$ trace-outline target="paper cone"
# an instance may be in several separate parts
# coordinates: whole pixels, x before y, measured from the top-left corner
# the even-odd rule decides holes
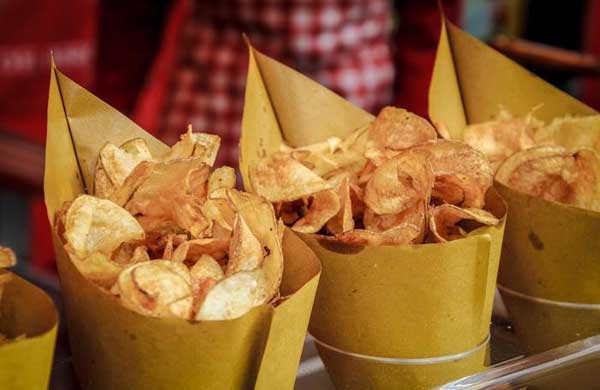
[[[4,286],[4,290],[0,304],[0,332],[11,339],[22,335],[27,336],[23,340],[13,341],[0,346],[0,389],[20,390],[47,389],[49,383],[58,323],[58,314],[50,297],[40,289],[21,278],[11,274],[12,278]]]
[[[310,333],[321,341],[344,351],[376,356],[398,358],[417,358],[441,356],[470,350],[481,344],[488,334],[504,224],[503,220],[499,226],[479,229],[464,239],[442,244],[435,244],[370,247],[355,247],[322,242],[312,235],[299,235],[318,256],[322,264],[322,273],[310,325]],[[331,136],[343,137],[354,130],[371,122],[375,118],[322,86],[250,47],[250,59],[240,145],[240,165],[246,190],[251,190],[247,170],[261,158],[277,150],[283,141],[294,146],[321,141]],[[372,383],[389,384],[378,388],[422,388],[447,381],[449,371],[407,368],[402,375],[376,362],[373,371],[359,362],[357,367],[343,354],[321,354],[334,383],[344,383],[344,376],[357,377],[350,387],[358,389],[372,388]],[[488,203],[491,211],[500,217],[504,217],[505,207],[500,197],[493,191],[488,194]],[[475,359],[475,365],[464,371],[464,375],[483,367],[483,359]],[[353,374],[359,365],[372,374],[360,378]]]
[[[515,191],[499,183],[494,185],[507,202],[509,210],[498,283],[515,291],[538,298],[578,303],[600,304],[600,213],[548,201]],[[534,107],[541,105],[535,112],[535,116],[546,121],[567,115],[588,115],[597,113],[579,101],[550,85],[447,21],[443,26],[429,93],[429,114],[433,121],[446,124],[452,137],[461,139],[465,125],[489,120],[497,113],[500,105],[515,115],[526,115]],[[585,331],[577,326],[581,321],[570,322],[565,319],[559,329],[549,329],[561,321],[548,318],[558,311],[547,312],[545,331],[540,331],[539,307],[524,308],[526,303],[515,304],[515,299],[506,299],[506,304],[518,333],[538,333],[537,337],[524,339],[526,348],[531,351],[543,350],[600,332],[600,320]],[[589,135],[567,136],[563,134],[555,139],[565,141],[565,146],[580,146],[597,138]],[[598,318],[598,314],[586,310],[580,315]]]
[[[236,320],[193,322],[183,320],[146,317],[125,308],[112,296],[85,279],[72,264],[55,234],[54,242],[75,371],[82,387],[86,389],[180,389],[292,389],[320,272],[318,260],[303,242],[288,232],[284,237],[285,269],[280,293],[290,297],[276,307],[264,304]],[[107,142],[118,144],[135,137],[146,138],[152,151],[158,153],[167,149],[164,145],[115,110],[69,79],[53,66],[50,87],[44,189],[49,218],[52,224],[57,209],[91,187],[93,169],[99,149]]]

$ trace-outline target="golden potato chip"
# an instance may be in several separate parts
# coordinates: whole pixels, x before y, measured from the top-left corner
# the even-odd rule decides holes
[[[94,179],[94,187],[93,191],[95,196],[106,199],[110,197],[113,193],[117,187],[113,183],[104,169],[100,158],[98,158],[96,162],[95,168]]]
[[[495,176],[496,180],[512,188],[547,200],[559,202],[593,210],[600,210],[600,171],[598,154],[591,150],[583,149],[573,153],[564,148],[557,146],[539,146],[516,153],[507,159],[499,168]]]
[[[249,174],[251,183],[256,193],[262,196],[271,202],[292,201],[324,190],[331,189],[331,185],[323,179],[299,162],[294,159],[290,156],[283,153],[274,153],[274,154],[260,161],[254,166],[250,168]]]
[[[463,237],[463,233],[457,224],[463,220],[472,220],[484,225],[496,225],[500,222],[494,215],[487,211],[480,209],[465,209],[449,204],[433,207],[430,213],[430,228],[433,236],[436,242],[442,242],[449,241]]]
[[[65,215],[65,228],[64,237],[72,253],[81,259],[95,252],[99,252],[109,255],[124,242],[135,240],[142,240],[144,236],[144,231],[137,221],[124,209],[109,200],[100,199],[89,195],[80,195],[70,205]]]
[[[100,150],[99,158],[101,161],[103,169],[113,185],[120,186],[135,167],[142,161],[147,159],[145,154],[132,154],[119,147],[109,143]]]
[[[502,111],[499,115],[498,119],[487,122],[470,125],[465,128],[463,134],[463,138],[466,143],[472,147],[484,153],[495,168],[505,159],[516,152],[534,146],[535,142],[534,137],[537,131],[543,127],[543,122],[535,119],[531,113],[524,118],[515,118],[506,111]]]
[[[190,275],[192,279],[198,281],[202,281],[206,279],[211,279],[215,281],[219,281],[225,277],[224,273],[219,263],[215,259],[208,255],[203,254],[190,269]]]
[[[427,155],[420,153],[414,153],[409,150],[382,164],[374,171],[373,175],[366,185],[364,195],[364,202],[375,214],[396,214],[401,212],[423,200],[428,200],[433,183],[433,176]]]
[[[425,201],[419,201],[416,205],[396,214],[379,215],[368,209],[365,210],[363,220],[364,228],[370,231],[381,233],[402,225],[413,225],[419,232],[412,243],[418,243],[422,242],[427,231],[427,207]]]
[[[148,254],[148,248],[144,245],[143,245],[138,241],[131,242],[124,242],[114,251],[109,259],[118,264],[123,265],[127,265],[132,264],[138,262],[147,261],[151,260]]]
[[[550,124],[537,130],[534,136],[536,144],[540,145],[545,144],[561,146],[573,150],[584,148],[590,148],[600,153],[600,114],[580,117],[567,116],[553,119]]]
[[[141,160],[149,160],[153,158],[153,157],[149,149],[145,140],[141,138],[134,138],[122,144],[120,148],[131,155],[135,158]]]
[[[209,168],[200,158],[190,158],[154,164],[151,172],[134,193],[126,205],[126,209],[132,214],[136,216],[140,222],[144,221],[144,226],[152,226],[155,219],[155,225],[162,226],[170,220],[180,228],[189,232],[195,237],[203,237],[206,230],[210,228],[210,221],[205,218],[201,210],[202,201],[206,196]]]
[[[209,255],[218,260],[223,259],[227,254],[229,247],[229,240],[217,238],[204,238],[200,239],[195,239],[187,241],[178,246],[173,253],[171,260],[177,262],[182,262],[187,260],[191,261],[195,261],[201,257],[201,255]]]
[[[108,199],[122,207],[129,201],[133,194],[152,173],[154,163],[147,161],[142,161],[132,171],[121,185],[117,187],[113,186],[111,192],[107,194],[104,198]],[[95,196],[104,197],[97,194]]]
[[[417,115],[400,108],[390,107],[384,107],[370,127],[366,147],[365,156],[372,161],[378,166],[394,156],[403,150],[430,140],[435,140],[437,137],[436,131],[430,123]]]
[[[170,148],[172,149],[163,157],[163,161],[169,161],[193,157],[197,158],[209,166],[213,166],[217,156],[221,141],[219,136],[206,133],[193,133],[190,125],[187,132],[181,136],[181,140]]]
[[[228,190],[228,196],[236,211],[241,214],[252,232],[258,240],[263,248],[264,252],[264,258],[259,269],[261,272],[260,282],[262,283],[260,291],[260,303],[264,303],[268,302],[278,294],[282,276],[284,263],[281,237],[282,231],[276,220],[273,208],[271,204],[263,198],[254,194],[246,193],[235,190]],[[241,273],[235,273],[232,277]]]
[[[236,272],[243,271],[250,271],[259,267],[264,257],[263,248],[261,244],[255,236],[241,214],[237,214],[228,253],[228,261],[226,273],[228,276]]]
[[[225,320],[238,318],[246,313],[256,306],[265,303],[264,299],[267,281],[265,281],[264,274],[260,269],[253,271],[246,271],[238,272],[221,280],[207,292],[201,305],[195,317],[196,320]]]
[[[223,198],[227,196],[222,190],[230,189],[235,187],[236,181],[236,177],[235,170],[230,167],[224,166],[214,170],[210,175],[208,179],[208,190],[207,190],[209,198]]]
[[[10,248],[6,247],[0,246],[0,268],[7,268],[16,265],[16,257],[14,253]]]
[[[491,167],[484,154],[461,142],[445,140],[438,140],[422,144],[411,149],[415,153],[423,153],[428,155],[431,168],[435,177],[435,181],[431,196],[444,202],[458,205],[463,207],[482,208],[485,202],[485,194],[492,184],[493,176]]]
[[[332,190],[325,190],[317,193],[313,196],[308,207],[306,214],[292,226],[292,230],[303,233],[315,233],[322,229],[328,221],[338,214],[341,209],[341,203],[338,194]]]
[[[220,226],[227,230],[232,231],[235,218],[235,213],[229,204],[228,200],[224,199],[207,199],[201,206],[201,210],[203,214],[207,219],[216,223]]]
[[[191,318],[193,301],[193,294],[190,274],[186,266],[180,263],[166,260],[154,260],[147,262],[134,264],[123,270],[118,278],[117,284],[121,302],[125,307],[144,315],[156,317],[178,317],[186,319]]]
[[[329,180],[329,181],[333,186],[340,202],[340,209],[337,214],[332,217],[327,223],[326,226],[329,233],[333,234],[337,234],[349,231],[354,228],[354,223],[352,207],[352,201],[350,191],[350,179],[349,174],[345,173],[337,176]]]

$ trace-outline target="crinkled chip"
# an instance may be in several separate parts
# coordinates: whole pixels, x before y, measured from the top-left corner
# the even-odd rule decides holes
[[[594,210],[600,210],[600,161],[597,153],[590,149],[584,149],[574,152],[558,146],[539,146],[516,153],[505,161],[499,168],[494,178],[501,183],[522,192],[548,200],[577,206],[583,208]]]
[[[154,163],[147,161],[142,161],[136,166],[121,185],[117,187],[113,187],[111,192],[107,196],[103,196],[112,201],[118,205],[123,207],[130,200],[134,193],[152,173]],[[96,196],[104,197],[102,196],[96,194]],[[98,184],[97,180],[95,184]]]
[[[254,271],[246,271],[238,272],[221,280],[207,292],[202,304],[195,317],[196,320],[225,320],[237,318],[245,314],[254,307],[265,303],[264,299],[267,282],[265,280],[263,272],[259,269]]]
[[[428,155],[435,180],[432,197],[447,203],[452,203],[463,207],[482,208],[485,202],[485,195],[493,180],[493,174],[489,162],[482,153],[461,142],[445,140],[437,140],[420,145],[412,149],[416,153],[423,153]]]
[[[244,218],[241,214],[237,214],[234,226],[233,233],[230,244],[226,275],[230,275],[236,272],[243,271],[251,271],[259,267],[264,257],[263,247],[251,230]]]
[[[464,220],[472,220],[483,225],[493,226],[498,224],[499,220],[492,214],[486,210],[478,209],[465,209],[449,204],[433,207],[430,213],[430,228],[435,241],[440,242],[450,241],[464,236],[462,229],[457,224]]]
[[[390,214],[380,215],[376,214],[369,209],[366,209],[364,213],[363,222],[365,229],[375,232],[381,233],[402,225],[412,225],[420,232],[418,236],[415,237],[413,243],[418,243],[422,242],[427,231],[427,209],[425,201],[419,201],[416,205],[396,214]]]
[[[476,149],[484,153],[488,158],[492,165],[496,167],[505,159],[516,152],[534,146],[535,142],[534,137],[537,131],[542,128],[543,123],[530,114],[523,118],[516,118],[504,111],[500,115],[499,119],[467,126],[464,130],[463,135],[464,142]]]
[[[350,185],[350,178],[349,174],[345,173],[337,176],[329,180],[334,187],[340,202],[340,209],[336,215],[335,215],[328,221],[326,226],[329,233],[333,234],[337,234],[352,230],[354,226]]]
[[[16,257],[13,251],[9,248],[0,246],[0,268],[7,268],[16,265]]]
[[[142,240],[144,236],[144,231],[137,221],[128,212],[111,201],[97,198],[89,195],[80,195],[70,205],[66,213],[64,226],[65,228],[64,237],[72,253],[81,259],[95,252],[101,252],[109,255],[124,242],[135,240]]]
[[[364,202],[375,214],[396,214],[401,212],[423,200],[428,200],[433,183],[432,171],[426,154],[414,153],[410,150],[402,153],[392,159],[385,162],[374,171],[373,175],[366,185],[364,195]]]
[[[221,140],[219,136],[206,133],[193,133],[190,125],[187,132],[181,136],[181,140],[170,148],[172,149],[163,157],[163,161],[169,161],[194,157],[199,159],[206,164],[210,166],[213,166],[217,156]]]
[[[214,170],[210,175],[208,179],[208,194],[209,198],[225,198],[226,196],[225,190],[230,189],[235,187],[236,181],[236,177],[235,170],[230,167],[224,166]]]
[[[293,225],[292,230],[303,233],[315,233],[322,229],[329,220],[336,216],[341,209],[341,203],[338,194],[333,190],[326,190],[318,192],[314,195],[308,207],[308,209],[305,215]]]
[[[180,263],[166,260],[153,260],[147,262],[135,264],[124,269],[118,277],[118,293],[124,306],[141,314],[156,317],[178,317],[186,319],[192,318],[193,294],[190,274],[186,266]]]
[[[437,136],[436,130],[428,121],[412,113],[400,108],[390,107],[385,107],[381,111],[369,129],[368,139],[366,145],[365,156],[372,161],[378,166],[390,158],[394,157],[399,151],[403,150],[430,140],[435,140]]]
[[[308,168],[288,155],[281,153],[274,153],[274,154],[258,162],[258,164],[250,168],[249,173],[251,184],[256,193],[262,196],[271,202],[291,201],[314,194],[320,191],[331,189],[331,185]]]

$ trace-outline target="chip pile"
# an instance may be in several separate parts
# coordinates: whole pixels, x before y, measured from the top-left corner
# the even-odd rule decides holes
[[[547,125],[530,114],[523,118],[514,117],[502,109],[500,113],[494,120],[469,126],[464,130],[464,139],[471,146],[487,154],[496,169],[495,179],[501,183],[522,192],[551,201],[563,203],[590,210],[600,211],[600,130],[600,122],[598,116],[557,118]]]
[[[323,142],[296,148],[283,145],[281,150],[262,159],[249,168],[250,183],[254,191],[274,204],[277,215],[293,230],[301,233],[318,234],[324,239],[355,245],[389,245],[443,242],[460,238],[477,227],[498,224],[498,219],[485,209],[485,194],[492,184],[492,169],[485,155],[464,143],[439,138],[435,128],[425,119],[400,108],[385,107],[370,126],[356,130],[344,139],[333,137]]]
[[[233,168],[223,167],[212,170],[220,142],[219,136],[195,133],[190,130],[164,156],[152,156],[144,140],[135,138],[119,146],[107,144],[100,151],[95,170],[94,195],[81,195],[65,205],[57,215],[56,225],[71,261],[86,278],[116,296],[123,306],[146,316],[159,317],[175,317],[191,320],[220,320],[237,318],[256,306],[271,302],[278,297],[283,268],[282,236],[284,227],[276,221],[272,205],[260,197],[235,190],[236,177]]]
[[[8,268],[16,265],[16,257],[13,251],[9,248],[0,246],[0,269]],[[4,284],[11,280],[11,273],[0,273],[0,306],[2,303],[2,299]],[[19,340],[25,338],[25,335],[12,339],[8,338],[0,333],[0,346],[9,342]]]

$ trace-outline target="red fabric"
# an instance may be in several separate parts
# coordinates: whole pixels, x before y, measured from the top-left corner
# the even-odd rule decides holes
[[[73,1],[65,0],[56,0],[52,1],[40,0],[25,1],[19,0],[0,1],[0,102],[0,128],[5,131],[21,135],[32,141],[43,143],[45,138],[47,97],[49,78],[49,54],[52,49],[57,64],[73,78],[84,85],[92,83],[94,71],[96,22],[96,0]]]
[[[169,143],[174,142],[190,122],[197,131],[216,133],[222,137],[222,146],[217,163],[237,166],[238,156],[237,150],[247,67],[247,49],[240,33],[246,32],[254,45],[263,52],[288,64],[368,110],[375,111],[391,101],[394,73],[389,40],[390,26],[390,4],[389,0],[347,1],[288,0],[284,1],[233,0],[220,2],[195,2],[185,24],[178,48],[179,57],[170,82],[169,94],[163,114],[160,136]]]

